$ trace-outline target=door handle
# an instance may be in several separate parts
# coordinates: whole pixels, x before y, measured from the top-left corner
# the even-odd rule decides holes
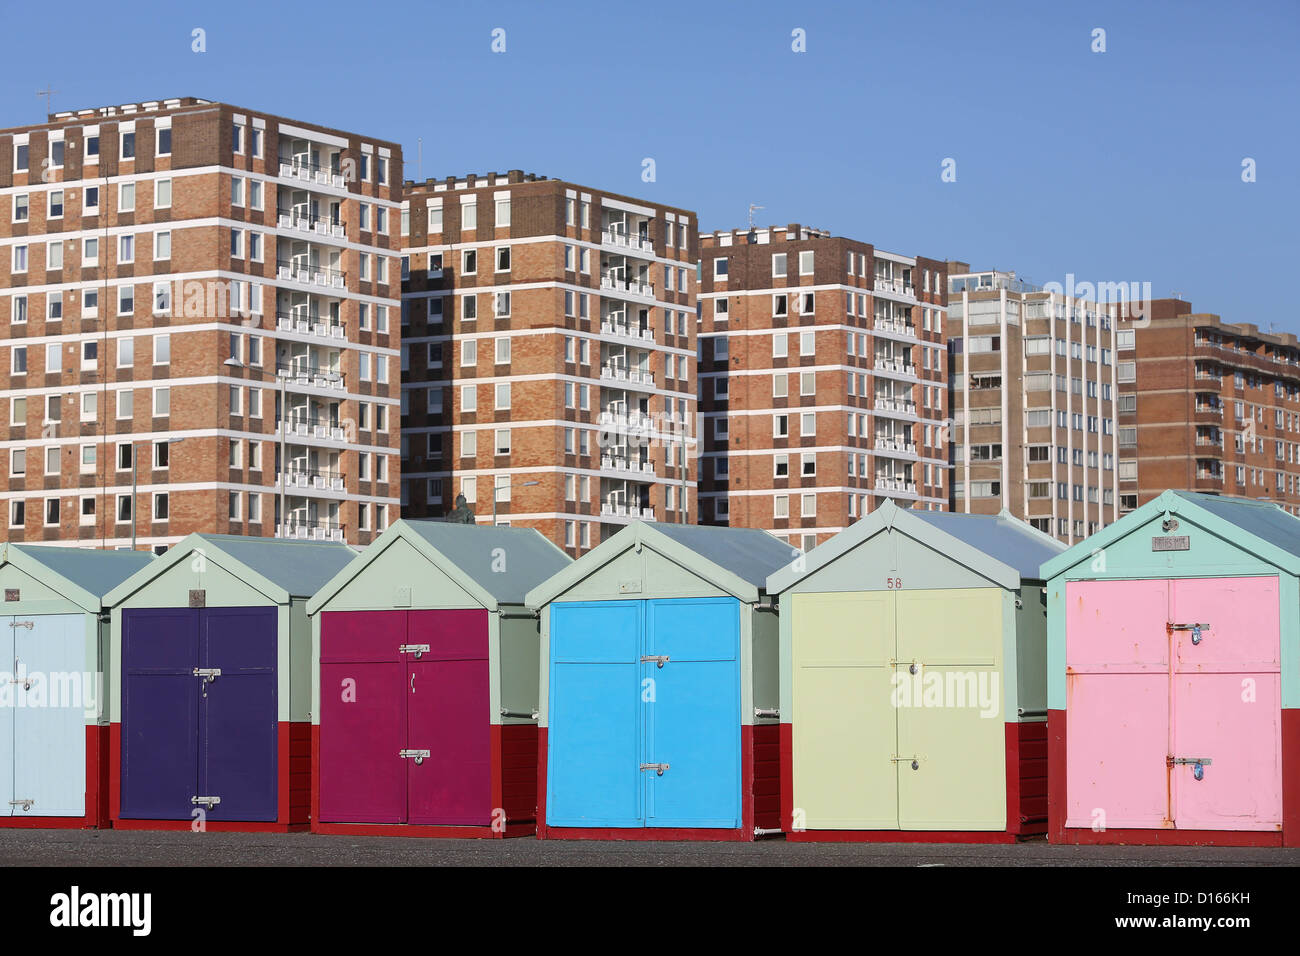
[[[641,663],[655,662],[658,668],[662,668],[670,659],[669,655],[643,655],[640,659]]]
[[[423,654],[430,651],[430,644],[403,644],[399,646],[399,653],[413,653],[418,660]]]
[[[430,755],[430,751],[426,749],[404,749],[399,752],[399,758],[405,759],[408,758],[413,759],[416,765],[422,764],[423,760]]]
[[[650,770],[654,770],[657,776],[663,776],[665,771],[671,768],[669,763],[642,763],[639,768],[642,772]]]
[[[890,757],[891,761],[896,763],[901,762],[910,762],[911,769],[915,771],[919,769],[919,758],[916,756],[902,756],[894,755]]]
[[[415,673],[412,671],[410,681],[410,690],[413,695],[415,692]]]

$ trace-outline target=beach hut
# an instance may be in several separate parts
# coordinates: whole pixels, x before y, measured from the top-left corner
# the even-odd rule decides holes
[[[101,599],[109,590],[153,560],[149,552],[113,551],[7,543],[0,552],[0,586],[5,600],[0,618],[0,827],[101,827],[107,825],[107,709],[104,659],[109,630]]]
[[[767,575],[790,559],[790,546],[760,530],[634,522],[528,593],[527,604],[540,608],[542,635],[541,726],[539,730],[539,838],[753,839],[757,832],[777,829],[776,616],[763,586]]]
[[[1049,586],[1049,677],[1050,841],[1073,843],[1300,845],[1300,520],[1270,502],[1168,490],[1043,566]]]
[[[903,509],[889,501],[819,547],[769,577],[766,588],[780,606],[782,775],[782,825],[791,840],[837,840],[1006,842],[1044,831],[1046,824],[1046,615],[1039,564],[1064,546],[1006,513],[985,516]]]
[[[313,628],[313,831],[429,836],[495,837],[533,834],[536,815],[537,704],[539,639],[536,613],[525,604],[527,590],[569,565],[572,560],[536,530],[400,519],[319,590],[308,606]]]
[[[357,554],[345,544],[193,533],[112,590],[103,600],[112,613],[109,667],[118,678],[110,683],[110,807],[113,828],[272,831],[307,829],[310,797],[310,635],[305,602]]]

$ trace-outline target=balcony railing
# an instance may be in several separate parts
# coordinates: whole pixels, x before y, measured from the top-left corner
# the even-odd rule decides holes
[[[913,285],[905,283],[901,278],[890,278],[878,276],[874,278],[874,291],[891,293],[902,296],[915,298],[915,290]]]
[[[885,357],[875,357],[875,369],[879,371],[884,371],[910,375],[916,375],[916,368],[915,364],[905,363],[904,360]]]
[[[338,522],[325,521],[309,522],[291,522],[281,523],[276,528],[276,537],[303,540],[333,541],[344,542],[344,531]]]
[[[602,503],[601,512],[602,516],[615,517],[622,517],[632,519],[654,520],[654,511],[652,507],[642,507],[606,501]]]
[[[655,340],[654,330],[648,327],[644,329],[637,327],[625,322],[612,321],[607,319],[602,321],[601,326],[602,333],[635,340],[651,342]]]
[[[286,379],[290,384],[311,386],[328,389],[345,390],[345,384],[341,374],[327,368],[316,366],[292,364],[294,365],[278,365],[276,371],[278,378]]]
[[[636,279],[629,279],[609,274],[601,274],[600,288],[605,291],[612,291],[618,293],[648,298],[653,298],[655,293],[653,283]]]
[[[279,479],[289,491],[296,489],[307,489],[342,492],[344,488],[344,478],[341,472],[334,470],[317,471],[291,468],[287,473],[282,471],[279,475]]]
[[[292,179],[312,185],[323,185],[338,189],[346,188],[344,177],[341,173],[317,164],[295,160],[281,160],[279,166],[279,174],[281,179]]]
[[[654,376],[652,371],[632,368],[601,366],[601,380],[610,381],[636,386],[654,387]]]
[[[650,461],[642,462],[618,456],[602,456],[601,461],[602,470],[653,476],[655,472],[654,464]]]
[[[291,412],[286,427],[287,436],[342,441],[346,440],[346,433],[344,427],[340,424],[318,416],[296,415]],[[277,428],[279,428],[281,419],[277,419]]]
[[[603,234],[604,243],[610,245],[625,249],[631,249],[650,254],[654,253],[654,244],[651,237],[631,234],[608,227]]]
[[[277,327],[279,331],[293,332],[334,339],[345,339],[345,330],[341,324],[333,325],[327,320],[297,313],[276,312]]]
[[[342,239],[346,236],[345,224],[331,217],[298,214],[292,210],[278,210],[278,225],[280,229],[291,230],[315,237]]]
[[[878,412],[890,412],[914,415],[918,412],[915,401],[877,396],[874,400],[874,410]]]
[[[625,414],[607,411],[599,413],[597,423],[602,426],[623,430],[649,430],[653,428],[655,422],[650,416],[640,412],[632,412]]]
[[[911,494],[917,494],[916,482],[898,478],[879,476],[875,476],[875,492],[893,492]]]
[[[877,436],[875,439],[875,450],[880,451],[902,453],[913,455],[917,454],[917,446],[915,442],[908,441],[894,438]]]
[[[306,262],[287,260],[277,260],[277,278],[282,281],[293,281],[330,288],[343,289],[346,283],[346,275],[342,271]]]
[[[873,328],[878,331],[882,331],[914,338],[916,334],[916,328],[914,324],[888,318],[876,317],[873,322]]]

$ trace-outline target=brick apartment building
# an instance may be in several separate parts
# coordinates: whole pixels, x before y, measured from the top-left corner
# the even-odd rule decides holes
[[[1131,510],[1172,487],[1260,499],[1278,503],[1294,514],[1300,512],[1300,342],[1293,334],[1264,332],[1254,325],[1224,323],[1218,315],[1194,313],[1186,301],[1155,300],[1143,320],[1121,323],[1119,334],[1119,438],[1121,510]]]
[[[1064,542],[1073,543],[1114,521],[1119,516],[1116,417],[1116,306],[1103,305],[1028,284],[1010,272],[972,272],[966,263],[949,263],[948,297],[953,423],[951,438],[953,463],[952,510],[966,513],[995,514],[1004,509]]]
[[[4,499],[4,539],[117,547],[163,547],[194,531],[319,538],[364,543],[396,515],[398,500],[399,215],[401,152],[398,145],[194,97],[51,114],[45,124],[0,130],[0,414],[7,425],[0,465]],[[281,481],[287,508],[280,514]]]
[[[947,411],[944,261],[886,253],[867,243],[794,224],[783,227],[715,232],[701,237],[700,394],[703,441],[701,523],[765,529],[804,549],[822,542],[889,498],[921,509],[946,510],[950,498],[945,426]]]
[[[500,522],[536,528],[573,555],[586,551],[632,519],[696,523],[694,424],[696,405],[696,217],[691,211],[516,171],[407,184],[401,223],[404,243],[402,394],[403,513],[441,518],[463,494],[480,522],[491,522],[494,496]]]

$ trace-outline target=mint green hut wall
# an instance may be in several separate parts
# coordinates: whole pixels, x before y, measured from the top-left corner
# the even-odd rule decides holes
[[[0,717],[0,826],[89,827],[108,825],[107,808],[99,777],[107,753],[108,673],[105,666],[110,628],[102,597],[154,558],[149,552],[112,551],[7,543],[0,552],[0,592],[5,602],[0,607],[0,644],[6,644],[0,670],[9,671],[17,662],[25,675],[39,674],[45,703],[35,722],[14,722],[19,685],[7,679],[0,693],[0,706],[10,710]],[[36,797],[31,805],[16,801]]]

